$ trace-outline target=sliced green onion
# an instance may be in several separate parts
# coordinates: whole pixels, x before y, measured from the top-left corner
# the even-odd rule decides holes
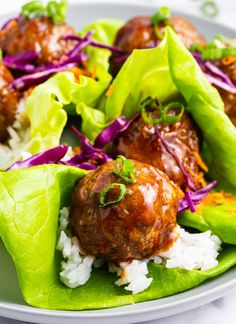
[[[200,8],[203,14],[204,15],[209,18],[212,18],[217,16],[218,14],[218,7],[215,2],[216,1],[210,0],[204,0]]]
[[[205,60],[214,60],[221,59],[228,56],[235,56],[236,54],[236,47],[227,48],[227,47],[225,48],[207,48],[202,51],[202,59]]]
[[[122,200],[126,193],[126,186],[123,184],[117,183],[113,183],[111,184],[106,186],[100,193],[100,206],[102,207],[106,207],[106,206],[120,202]],[[115,200],[107,201],[106,200],[107,193],[111,190],[117,188],[120,190],[120,194],[119,195]]]
[[[218,40],[228,45],[233,46],[233,43],[235,46],[235,42],[233,42],[233,40],[229,38],[224,36],[225,35],[220,34],[216,34],[218,35],[215,35],[214,39]]]
[[[165,24],[169,24],[169,19],[171,16],[171,12],[169,8],[167,7],[162,7],[151,17],[151,21],[153,25],[156,25],[162,22],[167,23]]]
[[[149,97],[141,103],[141,113],[142,117],[147,123],[155,125],[156,124],[163,122],[171,124],[175,123],[181,120],[182,117],[185,109],[183,104],[179,102],[172,102],[164,106],[160,104],[159,105],[157,100],[150,97]],[[148,109],[153,108],[160,110],[160,117],[156,119],[154,119],[148,116]],[[176,109],[180,112],[176,115],[173,115],[173,116],[169,114],[171,110],[172,110]]]
[[[22,6],[22,15],[27,18],[30,19],[32,19],[43,16],[45,14],[46,10],[45,6],[44,6],[42,1],[38,0],[34,0]]]
[[[61,2],[54,1],[50,1],[47,6],[47,15],[53,19],[54,24],[60,24],[64,22],[65,20],[67,8],[67,4],[66,0],[62,0]]]
[[[150,97],[146,98],[141,104],[141,113],[142,117],[147,123],[155,125],[156,124],[160,123],[162,121],[161,114],[161,110],[157,102],[157,100]],[[160,118],[154,119],[148,116],[148,114],[147,109],[151,109],[149,108],[154,106],[155,104],[155,108],[159,109],[160,111]]]
[[[180,121],[182,117],[185,110],[184,106],[182,103],[178,102],[172,102],[164,107],[161,114],[162,118],[162,121],[167,123],[172,124]],[[177,109],[180,112],[176,115],[169,115],[169,111],[170,112]]]
[[[3,54],[1,48],[0,51],[0,63],[2,63]]]
[[[154,30],[156,35],[159,40],[162,40],[164,36],[161,31],[159,27],[159,24],[163,22],[166,25],[170,25],[169,19],[171,16],[171,12],[169,8],[167,7],[162,7],[151,17],[151,21],[154,26]]]
[[[67,1],[65,0],[61,0],[60,2],[53,0],[48,2],[47,6],[45,6],[41,0],[34,0],[22,6],[22,15],[28,19],[32,19],[44,16],[52,17],[51,18],[54,24],[60,24],[64,22],[65,21],[67,6]]]
[[[125,181],[129,183],[133,183],[135,180],[135,167],[133,161],[125,158],[125,157],[121,155],[117,155],[119,156],[116,158],[114,169],[113,172],[118,176]]]
[[[201,53],[203,49],[203,48],[200,44],[196,43],[192,45],[191,48],[191,52],[197,52]]]

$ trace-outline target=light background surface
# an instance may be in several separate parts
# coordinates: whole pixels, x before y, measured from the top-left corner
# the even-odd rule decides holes
[[[187,312],[166,318],[149,322],[145,322],[145,324],[223,324],[236,324],[236,292],[225,297],[208,304]],[[199,8],[202,0],[133,0],[133,2],[158,4],[156,6],[168,6],[181,12],[201,16],[201,12]],[[236,31],[236,0],[215,0],[219,8],[219,15],[214,20],[234,28]],[[15,0],[0,0],[0,14],[2,15],[14,11],[18,11],[20,6],[28,0]],[[0,324],[23,324],[23,322],[5,319],[0,317]],[[110,0],[110,2],[127,2],[124,0]],[[78,3],[80,0],[70,0],[69,3]]]

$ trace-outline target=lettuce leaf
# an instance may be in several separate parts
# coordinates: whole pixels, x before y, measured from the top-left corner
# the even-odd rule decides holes
[[[151,263],[149,265],[150,274],[154,279],[150,288],[137,295],[132,295],[122,288],[115,286],[116,276],[108,272],[107,268],[94,269],[91,278],[85,285],[75,289],[70,289],[64,286],[59,280],[60,262],[60,255],[55,249],[58,231],[58,217],[60,208],[69,205],[72,192],[77,181],[84,175],[87,171],[61,165],[45,165],[27,169],[11,171],[4,173],[0,173],[0,234],[7,249],[14,261],[16,267],[22,294],[26,302],[33,306],[42,308],[76,310],[104,308],[119,306],[159,298],[189,289],[208,279],[212,278],[224,272],[236,263],[236,247],[226,247],[219,257],[219,264],[213,269],[206,271],[189,271],[178,269],[166,269],[162,266]]]
[[[107,99],[105,105],[106,120],[109,122],[123,114],[130,117],[136,113],[140,108],[140,102],[148,96],[158,97],[161,102],[175,96],[178,92],[185,98],[188,110],[200,128],[204,139],[207,145],[210,164],[209,165],[210,174],[213,178],[218,180],[220,187],[233,193],[236,193],[236,129],[224,112],[224,107],[220,96],[216,89],[209,84],[197,63],[190,53],[185,47],[171,28],[167,28],[167,32],[163,41],[157,48],[144,50],[135,50],[125,63],[112,84],[112,93]]]
[[[211,230],[211,232],[220,237],[221,240],[225,243],[232,244],[236,245],[236,235],[235,237],[236,229],[236,198],[232,197],[223,196],[219,199],[213,200],[213,204],[206,202],[210,199],[211,193],[204,204],[204,202],[197,207],[197,211],[194,213],[189,212],[191,211],[186,211],[180,215],[179,214],[178,221],[179,224],[197,229],[200,231],[204,231]]]
[[[101,96],[108,86],[111,80],[111,76],[106,72],[100,69],[97,74],[98,81],[82,75],[80,77],[80,82],[76,82],[75,79],[74,74],[70,72],[62,72],[57,74],[44,83],[36,87],[26,102],[26,109],[30,122],[30,142],[26,150],[33,154],[53,147],[59,145],[62,133],[67,121],[67,113],[76,114],[76,105],[82,104],[95,106]]]
[[[102,20],[97,20],[87,25],[83,30],[81,34],[83,36],[88,32],[93,29],[94,33],[92,37],[94,41],[107,45],[112,45],[114,41],[117,32],[121,27],[123,25],[123,21],[114,19],[100,19]],[[89,69],[92,71],[98,67],[102,67],[104,70],[108,71],[109,65],[108,61],[111,54],[109,50],[92,47],[87,47],[86,51],[89,57],[88,64],[89,62]]]

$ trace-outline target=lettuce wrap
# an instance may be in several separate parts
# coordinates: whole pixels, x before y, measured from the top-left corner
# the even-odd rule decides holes
[[[86,171],[64,165],[44,165],[27,169],[15,170],[0,174],[0,235],[15,264],[23,297],[30,305],[43,308],[72,310],[95,309],[119,306],[168,296],[191,288],[206,280],[219,275],[236,264],[236,251],[234,234],[235,222],[234,218],[236,207],[235,201],[224,200],[221,206],[201,206],[196,214],[184,213],[179,219],[180,223],[202,231],[210,229],[226,243],[218,259],[218,266],[207,271],[175,269],[167,269],[160,265],[149,262],[149,273],[154,279],[150,287],[140,294],[134,295],[114,285],[115,275],[108,272],[107,268],[94,269],[90,280],[83,286],[73,289],[65,287],[59,279],[61,254],[55,250],[58,232],[59,209],[70,204],[71,195],[76,184]],[[164,40],[157,48],[133,52],[112,84],[112,95],[103,98],[104,105],[102,110],[95,109],[97,97],[97,84],[87,80],[79,84],[74,82],[73,74],[69,72],[60,73],[34,90],[27,103],[27,110],[32,122],[32,152],[57,144],[67,118],[66,112],[62,108],[73,103],[83,116],[83,131],[92,138],[111,121],[122,114],[131,117],[137,112],[141,100],[149,95],[156,96],[163,100],[180,92],[188,104],[188,109],[201,129],[212,158],[212,163],[209,167],[221,183],[235,189],[235,130],[223,111],[223,104],[217,92],[207,81],[195,61],[172,30],[168,29]],[[43,119],[37,118],[36,110],[45,107]],[[89,97],[78,94],[81,87]],[[108,86],[109,82],[104,86],[103,90]]]
[[[109,50],[96,48],[90,46],[86,49],[88,56],[88,68],[94,77],[89,77],[84,75],[80,75],[79,82],[75,80],[73,72],[60,72],[35,88],[26,100],[25,106],[26,108],[26,116],[29,121],[29,130],[24,138],[24,143],[21,143],[19,149],[14,147],[15,153],[14,158],[6,161],[0,162],[0,169],[6,169],[10,164],[22,157],[20,153],[25,152],[35,154],[59,145],[63,131],[67,122],[68,115],[82,116],[85,123],[90,110],[93,115],[93,120],[101,119],[98,109],[95,113],[93,109],[98,106],[102,96],[106,91],[112,79],[108,71],[108,60],[111,53]],[[97,21],[85,27],[81,34],[86,34],[90,29],[94,30],[93,39],[107,45],[111,45],[114,39],[116,33],[122,23],[121,21],[105,19]],[[101,130],[106,122],[103,118]],[[91,123],[90,132],[94,128]]]
[[[210,270],[206,271],[175,269],[167,269],[160,265],[149,263],[149,273],[154,279],[150,287],[140,294],[134,295],[114,285],[115,275],[108,272],[108,268],[93,269],[92,276],[86,284],[78,288],[72,289],[65,287],[59,279],[61,254],[55,250],[58,231],[58,217],[60,208],[69,205],[72,192],[76,183],[86,172],[77,168],[58,165],[46,165],[20,170],[15,170],[0,174],[0,234],[7,249],[14,261],[23,297],[30,305],[42,308],[55,309],[78,310],[103,308],[119,306],[168,296],[191,288],[206,280],[221,274],[236,263],[236,247],[226,246],[219,256],[219,264]]]

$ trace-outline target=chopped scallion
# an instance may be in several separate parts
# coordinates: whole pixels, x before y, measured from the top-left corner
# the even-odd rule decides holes
[[[160,111],[160,107],[156,99],[154,99],[150,97],[146,98],[141,104],[141,114],[143,118],[146,122],[154,125],[159,123],[162,121],[161,114],[161,110],[160,113],[160,118],[152,119],[154,118],[149,117],[148,111],[150,111],[150,109],[154,109],[152,108],[159,109]]]
[[[117,203],[121,201],[122,200],[126,193],[126,187],[124,184],[116,183],[111,183],[111,184],[106,186],[100,193],[100,206],[104,208],[105,207],[109,205]],[[113,189],[118,189],[120,190],[120,194],[119,195],[116,199],[108,201],[106,201],[106,197],[109,191]]]
[[[129,159],[127,159],[123,156],[122,155],[118,155],[117,159],[116,157],[115,166],[113,172],[123,180],[129,183],[133,183],[135,180],[135,167],[133,161]]]
[[[60,2],[53,0],[49,1],[46,7],[41,0],[34,0],[22,6],[22,15],[27,18],[29,19],[33,19],[38,18],[44,16],[51,17],[52,20],[54,24],[60,24],[64,22],[65,21],[67,6],[67,1],[65,0],[61,0]]]
[[[215,17],[217,16],[219,11],[218,8],[217,3],[216,5],[215,1],[211,0],[204,0],[200,8],[202,12],[206,17],[211,18]]]
[[[162,118],[163,122],[165,122],[171,124],[175,123],[180,121],[183,115],[185,109],[183,104],[179,102],[171,102],[171,103],[165,106],[162,111]],[[174,110],[178,110],[178,114],[176,115],[170,115],[169,113]]]
[[[40,17],[46,14],[46,10],[45,6],[44,6],[42,1],[38,0],[34,0],[22,6],[22,15],[27,18],[30,19],[32,19]]]

